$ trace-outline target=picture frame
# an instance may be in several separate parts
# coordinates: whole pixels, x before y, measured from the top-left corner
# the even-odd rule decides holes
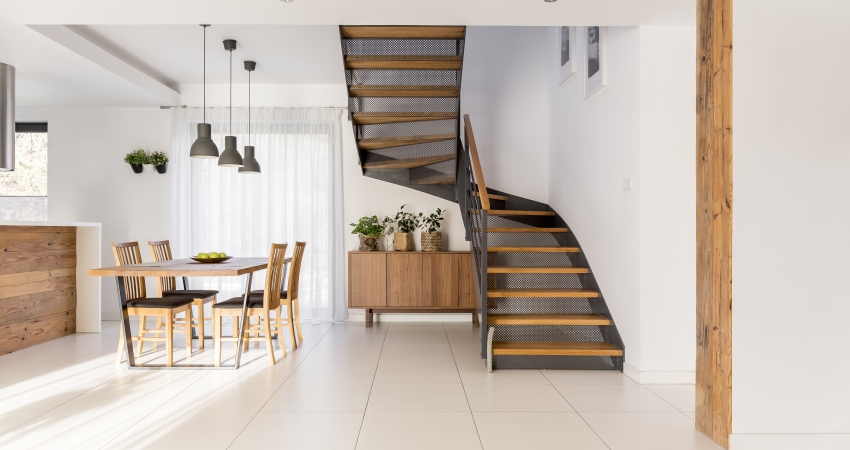
[[[576,26],[563,26],[559,28],[559,46],[558,57],[560,66],[558,84],[562,85],[575,74],[575,62],[577,58],[576,45]]]
[[[608,27],[592,26],[588,26],[583,29],[584,58],[585,98],[588,99],[608,85],[607,74],[608,32]]]

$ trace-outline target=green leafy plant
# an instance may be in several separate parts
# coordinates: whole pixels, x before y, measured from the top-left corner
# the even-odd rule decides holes
[[[156,151],[149,154],[149,164],[156,166],[160,166],[168,162],[168,157],[162,152]]]
[[[126,154],[124,161],[125,162],[132,165],[148,164],[150,159],[149,154],[142,149],[138,149]]]
[[[398,232],[405,233],[411,232],[418,228],[420,224],[420,217],[412,213],[403,210],[406,205],[402,205],[392,221],[397,225]]]
[[[383,235],[388,235],[392,234],[395,230],[394,223],[394,219],[390,218],[391,217],[386,216],[381,223],[384,228]]]
[[[438,208],[435,212],[427,216],[425,216],[421,213],[418,215],[422,222],[421,229],[430,233],[433,233],[439,230],[441,226],[441,221],[444,220],[444,214],[446,211]]]
[[[350,225],[355,227],[352,232],[352,234],[362,234],[366,236],[380,236],[384,234],[385,229],[385,225],[378,220],[377,216],[365,216],[359,219],[358,223],[351,223]]]

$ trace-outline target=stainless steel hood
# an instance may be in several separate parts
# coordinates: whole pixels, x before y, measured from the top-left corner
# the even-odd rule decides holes
[[[15,68],[9,65],[0,63],[0,172],[15,170]]]

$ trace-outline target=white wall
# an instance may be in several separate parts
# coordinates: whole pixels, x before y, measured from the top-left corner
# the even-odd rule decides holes
[[[546,27],[468,27],[465,45],[461,103],[462,113],[470,115],[487,187],[545,203],[548,199],[546,166],[548,161],[547,74]]]
[[[734,5],[734,56],[733,147],[734,151],[733,294],[732,449],[850,449],[850,353],[847,349],[850,341],[848,286],[850,235],[847,231],[850,215],[847,181],[850,170],[850,111],[847,107],[850,85],[844,81],[850,77],[850,41],[846,33],[846,20],[850,15],[850,3],[815,0],[801,10],[799,2],[755,0]]]
[[[693,382],[695,342],[695,291],[694,172],[693,151],[695,127],[694,100],[694,68],[695,36],[693,27],[609,27],[608,86],[588,100],[584,98],[583,29],[579,28],[576,74],[563,85],[558,85],[559,28],[549,28],[549,161],[549,203],[567,221],[581,243],[626,345],[626,373],[642,382]],[[623,188],[626,179],[632,179],[632,191]]]
[[[135,174],[123,160],[125,154],[139,147],[149,151],[169,151],[170,111],[154,108],[16,108],[16,120],[21,121],[47,121],[49,133],[48,154],[48,221],[102,222],[102,264],[115,265],[110,246],[111,242],[138,241],[144,246],[147,241],[168,238],[167,204],[170,173],[158,174],[149,165],[142,174]],[[101,285],[102,317],[116,319],[118,312],[116,288],[113,278],[104,278]],[[147,286],[155,291],[155,281],[150,279]],[[143,251],[144,260],[149,260],[147,252]]]

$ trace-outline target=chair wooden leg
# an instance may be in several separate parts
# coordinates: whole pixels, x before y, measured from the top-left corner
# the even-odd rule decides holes
[[[296,339],[294,327],[294,312],[291,301],[289,303],[288,314],[288,325],[290,336],[292,343],[293,349],[296,349],[298,346]]]
[[[214,363],[215,367],[219,367],[221,365],[222,349],[222,344],[221,337],[222,339],[221,321],[220,323],[221,317],[217,310],[213,309],[212,313],[213,313],[212,321],[213,331],[213,335],[215,351],[215,358]]]
[[[294,324],[296,328],[299,341],[303,343],[303,337],[301,329],[300,320],[300,313],[299,302],[297,298],[292,300],[293,307],[295,312],[294,319]]]
[[[137,352],[140,356],[143,351],[144,341],[146,326],[146,322],[147,316],[140,316],[139,321],[139,328],[138,335],[139,339]]]
[[[198,324],[197,330],[198,328],[199,349],[202,350],[204,349],[205,333],[205,325],[204,306],[202,301],[197,304],[198,312],[197,316]]]
[[[161,316],[157,316],[156,321],[155,330],[160,331],[158,330],[162,330],[163,325],[163,321]],[[154,352],[158,347],[159,343],[158,341],[153,341],[152,343]],[[159,336],[160,333],[155,333],[154,332],[155,336]]]
[[[265,309],[264,312],[264,317],[260,320],[264,320],[265,324],[264,332],[266,345],[270,360],[271,365],[276,365],[276,359],[274,353],[274,349],[271,336],[272,332],[272,324],[270,318],[269,310]]]
[[[276,325],[276,330],[278,341],[282,351],[283,355],[286,356],[287,352],[286,348],[285,341],[282,334],[283,329],[282,322],[282,308],[280,307],[275,310],[276,318],[275,317]]]
[[[232,338],[238,338],[239,334],[239,316],[232,316]],[[232,347],[233,347],[233,354],[235,358],[238,348],[238,340],[234,339]]]
[[[246,324],[245,328],[244,333],[243,332],[244,338],[243,337],[244,344],[243,351],[247,351],[249,348],[251,333],[247,331],[247,330],[251,328],[251,317],[250,315],[246,317]]]
[[[173,341],[174,321],[172,313],[168,313],[165,318],[165,322],[166,348],[166,365],[169,367],[173,366]]]
[[[192,313],[191,304],[185,313],[186,320],[185,335],[186,349],[187,347],[186,353],[187,357],[192,355],[192,319]]]

